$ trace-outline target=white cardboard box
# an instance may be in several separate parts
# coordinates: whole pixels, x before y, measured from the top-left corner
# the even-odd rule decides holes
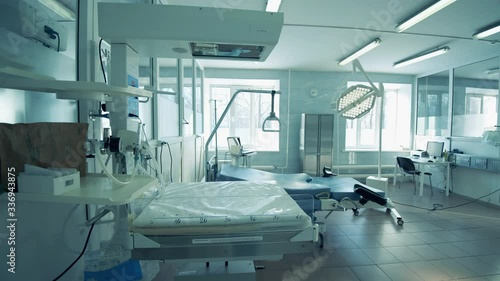
[[[389,191],[388,190],[388,178],[379,177],[373,176],[368,176],[366,180],[366,185],[367,185],[374,188],[379,189],[385,192]]]
[[[37,193],[50,194],[57,195],[65,193],[72,190],[80,188],[80,174],[81,173],[77,172],[72,174],[64,176],[59,177],[55,177],[42,175],[33,175],[22,173],[18,176],[18,186],[19,192],[28,193]]]

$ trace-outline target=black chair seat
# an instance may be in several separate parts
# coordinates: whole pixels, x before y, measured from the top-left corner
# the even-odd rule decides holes
[[[415,175],[420,176],[422,172],[418,170],[416,170],[415,166],[412,160],[408,158],[404,157],[397,157],[397,161],[398,165],[403,172],[407,174],[411,174],[413,176],[414,186],[414,194],[416,194],[416,186]],[[431,186],[431,193],[433,196],[433,192],[431,178],[432,173],[428,172],[424,172],[424,175],[428,175]]]

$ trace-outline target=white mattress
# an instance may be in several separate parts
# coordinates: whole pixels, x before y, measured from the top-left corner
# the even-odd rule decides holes
[[[214,234],[245,232],[302,230],[311,225],[311,220],[288,194],[279,186],[269,183],[241,182],[204,182],[202,183],[175,183],[168,186],[160,197],[152,201],[133,222],[131,227],[132,231],[148,235],[173,235]]]

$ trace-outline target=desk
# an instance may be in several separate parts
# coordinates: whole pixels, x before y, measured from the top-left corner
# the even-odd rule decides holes
[[[251,168],[251,156],[255,155],[258,153],[254,151],[249,151],[247,152],[242,153],[238,154],[232,154],[231,152],[232,160],[232,164],[235,166],[239,166],[239,161],[240,157],[242,159],[242,163],[241,166],[244,167]]]
[[[446,196],[449,196],[449,190],[451,182],[451,168],[450,166],[451,162],[445,161],[433,160],[433,162],[428,162],[431,158],[413,158],[407,157],[416,165],[416,169],[421,171],[419,179],[419,188],[420,186],[419,196],[423,196],[424,177],[424,173],[423,169],[426,166],[436,165],[435,166],[441,165],[442,166],[446,166],[446,181],[445,192]],[[393,186],[395,186],[397,178],[397,174],[399,167],[395,159],[395,164],[393,182]]]

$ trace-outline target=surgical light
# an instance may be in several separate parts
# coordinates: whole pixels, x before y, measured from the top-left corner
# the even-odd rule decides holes
[[[440,0],[423,10],[397,26],[396,26],[395,30],[398,32],[402,32],[407,29],[423,20],[437,12],[456,1],[457,0]]]
[[[55,0],[37,0],[46,7],[65,19],[73,21],[77,19],[74,12],[69,9],[61,3]]]
[[[472,36],[475,39],[482,39],[486,37],[490,36],[496,33],[500,32],[500,25],[498,25],[493,27],[477,33]]]
[[[346,118],[351,119],[359,118],[369,112],[373,108],[375,100],[376,94],[374,88],[363,85],[356,85],[350,87],[343,93],[340,96],[337,103],[337,112]]]
[[[447,53],[451,49],[447,46],[445,46],[429,52],[424,53],[420,55],[406,59],[400,61],[395,63],[392,67],[397,68],[409,65],[418,62],[434,57]]]
[[[337,101],[336,109],[338,113],[347,118],[352,119],[358,118],[369,112],[374,106],[375,98],[382,95],[383,89],[382,91],[383,86],[381,84],[379,89],[373,84],[366,74],[361,64],[358,60],[354,60],[353,65],[353,71],[359,70],[365,77],[369,83],[369,86],[358,84],[350,87],[340,95]]]
[[[381,178],[381,162],[382,140],[382,122],[384,98],[384,87],[382,83],[379,83],[378,89],[369,78],[358,59],[353,61],[353,71],[355,72],[357,68],[365,77],[369,83],[370,86],[359,84],[350,87],[340,95],[337,104],[337,112],[344,117],[350,119],[354,119],[359,118],[366,114],[374,107],[376,97],[381,97],[380,105],[379,128],[379,138],[378,161],[378,176],[376,180],[381,180],[385,182],[387,181]]]
[[[347,64],[363,55],[381,44],[381,40],[378,38],[373,41],[357,51],[345,58],[341,60],[338,64],[342,66]]]
[[[268,0],[266,4],[266,11],[269,12],[278,12],[279,9],[281,4],[281,0]]]

